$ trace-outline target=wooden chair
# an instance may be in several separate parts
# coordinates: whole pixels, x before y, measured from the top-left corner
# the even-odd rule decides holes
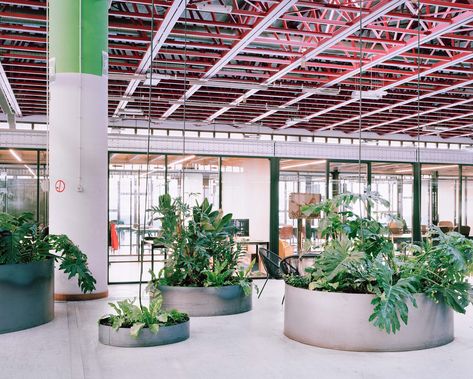
[[[440,228],[442,232],[446,233],[450,232],[454,230],[454,227],[453,222],[449,221],[439,221],[438,227]]]

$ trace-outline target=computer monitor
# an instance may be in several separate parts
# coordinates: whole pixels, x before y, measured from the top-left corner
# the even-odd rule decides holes
[[[238,236],[245,237],[249,237],[249,219],[233,219],[232,222],[235,227],[237,230],[236,235]]]

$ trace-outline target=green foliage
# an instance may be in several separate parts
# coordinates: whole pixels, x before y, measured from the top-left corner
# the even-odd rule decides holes
[[[238,272],[238,262],[242,253],[240,246],[234,242],[235,229],[231,221],[233,216],[214,209],[207,199],[190,207],[178,198],[173,200],[169,194],[160,196],[158,205],[150,210],[153,214],[154,219],[161,221],[161,233],[156,239],[156,243],[164,245],[170,253],[170,257],[159,275],[159,283],[164,285],[185,286],[219,286],[237,284],[247,287],[248,283],[248,277],[242,278]]]
[[[317,214],[322,216],[320,223],[321,235],[325,239],[322,252],[317,258],[314,266],[307,269],[307,275],[286,277],[286,282],[292,286],[325,291],[373,294],[373,312],[369,319],[377,327],[389,333],[395,333],[401,328],[401,323],[408,324],[408,303],[416,307],[415,294],[423,293],[436,302],[443,302],[458,312],[464,313],[471,300],[471,286],[466,279],[471,270],[473,259],[473,242],[458,233],[453,232],[445,234],[435,226],[431,228],[428,240],[421,246],[406,243],[401,250],[405,253],[396,252],[387,228],[377,221],[368,217],[363,218],[353,212],[352,204],[359,201],[365,206],[388,205],[378,194],[370,192],[362,195],[344,194],[317,204],[305,206],[302,211],[307,215]]]
[[[131,337],[137,338],[143,328],[148,328],[152,333],[157,334],[161,326],[169,326],[179,324],[189,320],[188,315],[174,310],[167,312],[162,310],[162,295],[157,291],[150,301],[149,307],[144,306],[140,307],[134,304],[137,299],[127,299],[113,303],[109,303],[115,312],[115,314],[109,314],[102,317],[98,323],[111,326],[115,331],[121,328],[129,328]]]
[[[69,279],[76,276],[81,289],[84,293],[94,291],[96,282],[88,268],[86,255],[65,235],[47,235],[43,229],[35,222],[32,213],[25,213],[17,217],[4,213],[0,213],[0,264],[8,264],[27,263],[51,258],[60,263],[58,267],[68,275]]]

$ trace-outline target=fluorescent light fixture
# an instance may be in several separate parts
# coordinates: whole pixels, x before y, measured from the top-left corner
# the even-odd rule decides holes
[[[288,119],[285,124],[284,126],[285,128],[290,127],[294,125],[299,123],[308,121],[307,119],[301,118],[294,118],[292,119]]]
[[[271,107],[266,105],[260,106],[256,104],[249,104],[245,103],[235,104],[228,103],[208,102],[203,102],[188,100],[189,101],[177,100],[169,100],[168,104],[174,105],[178,105],[185,106],[183,105],[193,106],[217,108],[240,108],[244,107],[245,108],[258,110],[265,111],[273,111],[271,110],[278,111],[297,112],[300,110],[296,107]]]
[[[263,126],[262,123],[257,123],[247,122],[243,123],[235,122],[231,125],[238,128],[253,127],[259,127]]]
[[[218,13],[229,14],[232,12],[233,8],[232,6],[213,3],[209,1],[210,2],[204,2],[195,4],[197,9],[200,11]]]
[[[322,87],[320,88],[302,87],[302,93],[314,94],[330,96],[335,96],[339,94],[340,92],[340,88],[326,88]]]
[[[9,149],[10,154],[19,162],[23,162],[23,161],[19,155],[12,149]]]
[[[232,108],[236,107],[235,105],[231,105],[228,103],[207,102],[189,101],[175,100],[171,100],[167,102],[172,105],[187,105],[191,106],[208,107],[215,107],[219,108],[224,107],[232,107]]]
[[[171,75],[167,75],[154,73],[152,75],[148,73],[145,80],[143,81],[143,85],[148,86],[156,86],[162,80],[166,80],[175,79],[176,77]]]
[[[115,101],[135,101],[139,99],[140,98],[129,96],[113,96],[113,95],[108,97],[108,100]]]
[[[121,114],[130,115],[136,115],[140,116],[144,115],[144,113],[142,109],[134,108],[128,108],[126,109],[122,109],[118,112]]]
[[[108,79],[117,80],[122,80],[126,81],[133,80],[146,80],[146,75],[142,74],[138,74],[118,73],[109,73],[108,75]]]
[[[375,100],[379,100],[383,98],[384,96],[388,95],[388,92],[384,90],[369,90],[365,91],[353,91],[351,97],[354,99],[360,99]]]
[[[449,168],[454,168],[459,166],[457,165],[438,165],[440,166],[423,167],[422,166],[421,171],[429,171],[442,169]],[[398,173],[401,173],[412,172],[412,169],[403,169],[401,170],[397,170],[394,172]]]
[[[186,157],[178,160],[169,164],[168,167],[175,166],[177,165],[193,159],[195,158],[195,155],[191,155],[191,156]]]
[[[33,177],[34,178],[35,178],[36,180],[37,176],[34,172],[28,165],[24,164],[24,166],[30,173]]]
[[[241,82],[234,82],[215,80],[192,79],[188,81],[192,85],[211,87],[228,88],[232,89],[251,90],[267,90],[268,86],[258,84],[254,84]]]
[[[423,131],[437,131],[441,132],[443,131],[447,131],[451,128],[448,127],[436,126],[425,126],[427,127],[423,127]]]
[[[318,165],[326,163],[326,160],[319,160],[317,161],[313,161],[304,163],[300,163],[286,166],[281,167],[282,170],[299,167],[304,167],[314,165]]]

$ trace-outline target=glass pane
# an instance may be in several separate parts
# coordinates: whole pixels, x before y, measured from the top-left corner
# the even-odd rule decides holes
[[[270,186],[270,165],[268,159],[237,158],[222,158],[222,209],[224,213],[232,213],[236,225],[239,229],[239,236],[237,239],[247,251],[247,255],[242,260],[242,264],[246,266],[250,263],[252,259],[256,259],[255,271],[263,272],[262,262],[258,261],[257,250],[262,246],[268,248],[269,244]]]
[[[139,280],[139,265],[138,258],[143,237],[156,235],[159,225],[145,210],[157,203],[159,196],[165,193],[165,155],[149,155],[149,166],[146,165],[146,154],[111,154],[109,165],[109,217],[110,225],[109,278],[110,283],[129,282],[135,282]],[[151,246],[145,244],[144,259],[144,280],[149,280],[149,270],[153,263],[155,271],[159,271],[163,263],[163,256],[156,251],[157,256],[152,256]]]
[[[19,215],[24,212],[29,212],[38,218],[37,211],[38,200],[37,197],[37,187],[38,183],[37,168],[37,151],[29,150],[23,150],[10,149],[6,150],[0,150],[0,212],[6,212],[15,215]]]

